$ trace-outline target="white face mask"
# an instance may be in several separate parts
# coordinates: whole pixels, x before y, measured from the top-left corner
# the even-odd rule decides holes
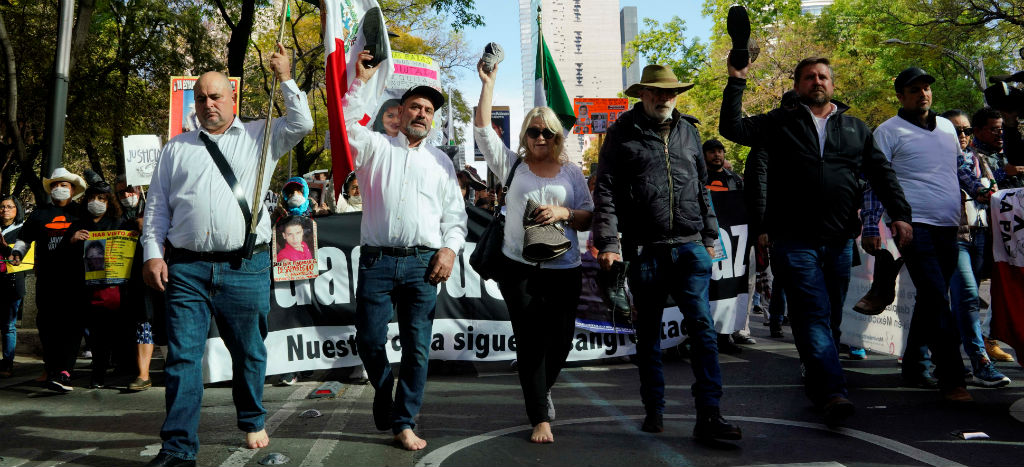
[[[305,197],[300,193],[296,192],[289,198],[288,203],[290,207],[296,208],[302,206],[305,201]]]
[[[139,196],[128,196],[128,197],[120,199],[120,203],[127,208],[133,208],[137,206],[139,201]]]
[[[87,203],[87,209],[92,215],[97,216],[101,216],[106,212],[107,208],[107,203],[103,201],[97,200],[93,200]]]
[[[355,205],[357,206],[362,204],[362,200],[361,196],[350,196],[348,200],[349,204],[351,205]]]
[[[51,190],[51,198],[56,201],[63,201],[69,199],[71,196],[71,189],[67,187],[56,187]]]

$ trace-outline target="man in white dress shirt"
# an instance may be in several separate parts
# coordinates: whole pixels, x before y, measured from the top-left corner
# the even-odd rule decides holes
[[[199,444],[197,433],[203,389],[202,361],[211,315],[216,319],[218,331],[232,357],[233,395],[240,430],[245,431],[248,448],[263,448],[270,443],[264,427],[263,389],[266,367],[265,339],[269,309],[270,261],[267,243],[272,236],[269,215],[259,215],[255,253],[248,259],[239,254],[248,231],[240,205],[204,143],[206,138],[218,147],[233,172],[242,194],[249,195],[259,179],[261,194],[268,189],[277,161],[314,127],[307,100],[291,78],[289,60],[281,44],[270,58],[270,65],[281,84],[287,115],[272,122],[269,161],[261,174],[257,174],[265,121],[243,122],[233,114],[234,96],[228,77],[216,71],[202,75],[193,88],[201,130],[179,134],[164,146],[151,183],[142,238],[144,253],[143,278],[150,287],[166,292],[169,355],[166,361],[166,417],[161,430],[162,449],[149,466],[194,466]]]
[[[357,122],[380,96],[364,84],[376,73],[376,68],[366,68],[363,63],[372,57],[364,51],[357,63],[357,75],[345,97],[344,108],[348,137],[363,203],[357,298],[357,339],[358,351],[375,391],[373,417],[378,430],[391,429],[396,440],[407,450],[422,450],[427,443],[413,432],[426,381],[429,350],[438,284],[448,279],[457,253],[463,246],[467,232],[465,207],[452,162],[445,153],[425,142],[432,125],[434,110],[443,106],[444,98],[437,90],[424,86],[411,89],[401,99],[401,130],[397,136],[391,137],[362,126]],[[386,353],[387,331],[393,312],[397,314],[402,354],[398,386],[394,399],[392,393],[395,381]]]

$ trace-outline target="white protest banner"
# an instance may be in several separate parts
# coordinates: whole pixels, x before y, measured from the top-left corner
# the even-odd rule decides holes
[[[123,138],[124,158],[127,183],[132,186],[146,186],[150,184],[151,178],[160,155],[161,147],[160,138],[156,135],[132,135]]]

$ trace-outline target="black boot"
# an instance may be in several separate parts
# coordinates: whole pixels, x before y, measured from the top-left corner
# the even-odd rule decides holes
[[[882,313],[895,299],[895,292],[896,280],[904,262],[904,258],[894,259],[890,251],[882,250],[875,255],[873,278],[869,291],[853,306],[854,311],[868,315],[876,315]]]
[[[740,440],[742,436],[741,430],[738,426],[728,423],[721,415],[718,407],[705,407],[697,409],[697,419],[694,431],[694,438],[699,439]]]
[[[652,433],[660,433],[664,431],[663,422],[663,416],[661,413],[653,412],[648,412],[641,427],[641,431]]]

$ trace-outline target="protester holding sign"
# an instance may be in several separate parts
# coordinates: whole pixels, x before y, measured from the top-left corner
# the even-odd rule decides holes
[[[22,228],[12,254],[12,265],[19,265],[30,244],[35,242],[35,270],[37,290],[59,290],[65,293],[36,293],[37,313],[37,326],[43,350],[48,389],[63,393],[69,392],[74,388],[70,385],[71,377],[81,340],[81,312],[68,299],[77,296],[78,275],[81,268],[81,255],[72,248],[67,238],[72,222],[77,219],[80,211],[79,205],[74,201],[86,190],[86,183],[81,177],[61,167],[54,170],[50,177],[43,180],[43,186],[50,190],[51,202],[42,204],[33,211]]]
[[[22,300],[25,294],[25,275],[24,271],[16,272],[10,272],[8,263],[3,261],[0,265],[0,345],[2,345],[2,360],[0,360],[0,377],[11,377],[13,370],[17,335],[16,324]],[[11,195],[3,195],[0,199],[0,255],[5,259],[9,258],[12,252],[12,246],[16,241],[25,216],[19,199]]]
[[[78,281],[81,286],[80,307],[91,336],[91,347],[93,354],[90,388],[99,388],[104,386],[107,367],[110,361],[112,349],[119,338],[116,332],[123,318],[120,316],[121,306],[120,286],[107,283],[92,285],[86,285],[86,275],[92,271],[104,271],[106,264],[107,243],[103,240],[90,240],[90,233],[117,230],[123,227],[120,205],[116,200],[109,185],[100,178],[96,179],[86,191],[78,220],[72,224],[70,242],[82,255],[84,263],[84,270]],[[135,249],[131,248],[133,255]]]
[[[406,450],[422,450],[427,443],[413,432],[415,417],[420,409],[426,378],[431,335],[438,285],[449,278],[456,255],[465,242],[467,216],[452,162],[445,153],[425,142],[430,133],[435,110],[443,105],[445,97],[437,90],[428,86],[413,87],[402,96],[401,131],[397,137],[388,137],[360,125],[359,120],[379,97],[379,91],[368,85],[380,65],[368,68],[366,62],[373,58],[364,50],[355,61],[356,75],[344,99],[348,143],[354,155],[354,166],[364,195],[357,295],[357,335],[358,351],[375,390],[373,416],[377,429],[391,431]],[[398,318],[402,356],[399,387],[393,401],[394,378],[385,349],[388,325],[394,313]]]
[[[648,432],[662,432],[665,406],[665,384],[661,354],[662,318],[667,298],[670,293],[686,319],[687,331],[692,342],[691,361],[696,381],[692,388],[698,412],[693,436],[700,439],[741,439],[741,429],[721,417],[722,379],[718,356],[717,339],[710,308],[709,295],[714,247],[719,235],[719,226],[706,186],[708,176],[694,117],[682,114],[675,108],[678,96],[694,85],[680,82],[671,69],[662,65],[649,65],[643,69],[641,81],[625,90],[625,95],[641,99],[631,110],[624,112],[610,129],[600,155],[595,192],[594,242],[600,253],[597,259],[602,269],[610,270],[616,261],[629,260],[628,279],[637,311],[635,322],[641,397],[646,413],[641,429]]]
[[[483,86],[474,121],[474,137],[492,173],[503,181],[515,172],[505,197],[507,210],[502,249],[505,261],[504,272],[496,279],[506,302],[517,342],[518,373],[528,416],[533,429],[530,440],[535,443],[550,443],[554,441],[550,423],[555,415],[550,391],[566,361],[575,329],[576,310],[580,300],[582,271],[576,230],[589,230],[594,206],[580,166],[568,163],[563,152],[565,140],[563,127],[554,112],[546,107],[537,107],[529,111],[524,119],[517,153],[506,147],[491,125],[490,119],[497,64],[487,73],[482,59],[476,67]],[[528,237],[522,220],[525,216],[540,224],[561,224],[572,245],[564,254],[548,261],[539,262],[524,258],[524,245]],[[540,206],[532,212],[526,212],[530,200]]]
[[[232,357],[234,398],[239,428],[246,433],[246,447],[261,448],[269,445],[262,399],[266,367],[266,348],[263,341],[267,328],[271,287],[269,243],[272,233],[270,216],[255,215],[255,246],[252,252],[242,251],[250,230],[250,203],[262,201],[236,197],[234,193],[266,193],[278,161],[314,127],[305,93],[301,92],[291,78],[289,58],[280,42],[268,61],[280,85],[287,114],[271,121],[242,122],[232,111],[235,101],[229,79],[220,72],[207,72],[195,83],[194,94],[201,130],[181,134],[164,145],[150,188],[142,238],[145,262],[142,273],[148,286],[166,292],[168,352],[165,369],[167,381],[167,414],[161,432],[163,442],[160,453],[149,466],[194,466],[199,447],[198,430],[203,388],[201,364],[211,317],[218,319],[218,330]],[[259,165],[265,125],[270,127],[266,166]]]

